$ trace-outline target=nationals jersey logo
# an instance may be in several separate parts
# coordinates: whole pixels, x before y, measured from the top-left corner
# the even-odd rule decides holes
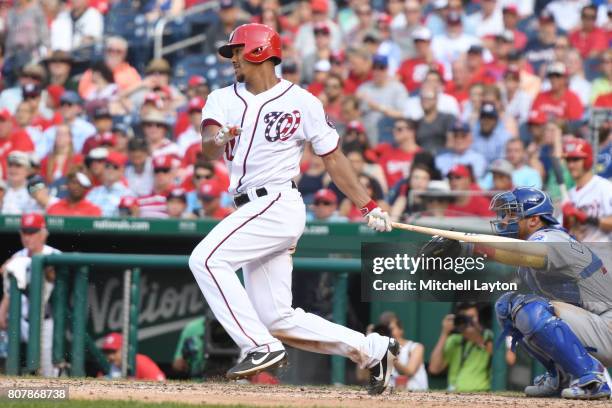
[[[301,121],[301,113],[297,110],[295,110],[290,113],[276,111],[267,113],[264,117],[264,123],[267,125],[265,129],[265,137],[269,142],[284,141],[288,139],[296,132],[300,125]]]

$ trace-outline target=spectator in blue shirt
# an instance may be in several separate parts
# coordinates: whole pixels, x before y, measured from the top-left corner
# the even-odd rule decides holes
[[[123,197],[133,197],[135,194],[127,187],[122,179],[124,172],[125,165],[127,161],[127,157],[121,153],[117,152],[109,152],[106,160],[105,171],[103,174],[103,184],[94,188],[88,193],[86,199],[102,209],[102,216],[107,217],[112,217],[119,216],[119,205]]]
[[[198,196],[202,182],[205,180],[210,180],[215,177],[214,166],[211,162],[197,161],[194,165],[192,179],[194,190],[189,192],[186,194],[187,210],[190,213],[194,213],[201,209],[201,204]]]
[[[436,168],[443,174],[447,174],[453,166],[460,164],[471,166],[476,179],[480,179],[484,176],[487,166],[486,161],[483,155],[473,149],[473,138],[468,124],[457,119],[452,125],[449,137],[450,151],[441,154],[436,157],[435,162]]]
[[[493,103],[486,102],[481,105],[479,119],[474,125],[473,132],[474,142],[473,146],[476,151],[482,154],[489,163],[504,156],[505,145],[511,136],[505,128],[503,123],[499,119],[499,115],[497,109]]]
[[[539,172],[535,169],[526,163],[527,155],[524,143],[520,138],[511,138],[506,145],[506,158],[512,165],[514,169],[512,175],[513,185],[522,187],[525,186],[534,187],[540,189],[542,188],[542,180]]]

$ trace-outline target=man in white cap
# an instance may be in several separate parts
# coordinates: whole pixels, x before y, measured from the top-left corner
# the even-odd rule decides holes
[[[27,153],[19,151],[14,151],[8,155],[7,176],[7,188],[0,213],[5,214],[21,214],[24,208],[30,206],[32,199],[29,194],[27,188],[27,178],[30,167],[30,158]]]

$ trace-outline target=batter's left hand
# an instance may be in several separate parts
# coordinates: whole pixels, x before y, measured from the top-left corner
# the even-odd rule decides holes
[[[380,207],[376,207],[365,216],[368,222],[368,226],[373,229],[380,232],[390,231],[392,230],[391,221],[389,214],[381,209]]]

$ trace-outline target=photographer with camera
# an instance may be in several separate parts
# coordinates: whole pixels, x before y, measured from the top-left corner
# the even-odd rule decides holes
[[[429,370],[430,374],[435,375],[442,373],[447,369],[448,390],[460,392],[488,391],[491,387],[491,378],[490,367],[493,349],[493,334],[491,330],[481,327],[479,316],[479,309],[475,303],[457,303],[456,308],[456,313],[447,315],[442,321],[442,329],[437,343],[430,357]]]

